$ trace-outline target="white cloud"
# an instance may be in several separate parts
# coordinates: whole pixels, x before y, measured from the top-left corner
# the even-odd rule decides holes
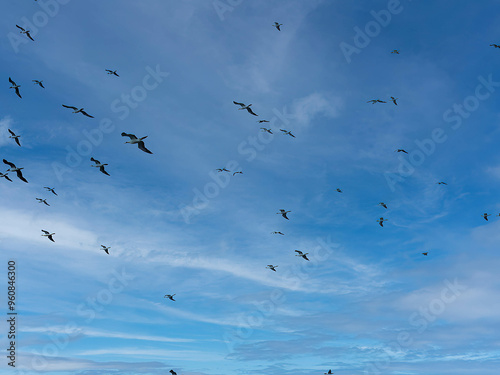
[[[340,97],[329,94],[317,93],[317,92],[294,101],[292,113],[294,114],[295,119],[301,127],[308,127],[315,117],[323,116],[329,118],[333,118],[338,117],[343,106],[343,101]]]

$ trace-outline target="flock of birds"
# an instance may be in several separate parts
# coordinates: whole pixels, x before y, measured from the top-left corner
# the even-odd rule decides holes
[[[12,181],[8,175],[8,172],[16,173],[17,177],[23,182],[28,183],[27,179],[23,175],[22,171],[25,167],[18,167],[13,163],[3,158],[3,163],[11,167],[3,173],[0,172],[0,177],[12,182]],[[139,149],[149,154],[153,153],[145,147],[144,140],[147,136],[139,138],[132,134],[122,132],[121,136],[129,138],[129,141],[124,142],[134,145],[136,143]],[[97,167],[103,174],[110,176],[108,172],[104,169],[108,164],[91,157],[90,160],[95,163],[95,164],[90,167]],[[79,113],[90,118],[95,118],[86,112],[84,108],[80,108],[63,104],[61,106],[72,110],[72,113],[77,114]],[[20,91],[21,84],[19,85],[9,76],[10,89],[14,89],[15,94],[22,99]],[[8,138],[13,139],[17,145],[21,147],[20,139],[21,135],[16,134],[12,129],[7,129],[10,134]],[[47,237],[50,241],[55,242],[53,237],[56,233],[50,233],[49,231],[42,229],[42,237]],[[18,25],[15,25],[21,30],[20,34],[25,34],[29,39],[33,40],[29,30],[26,30]],[[105,69],[107,74],[119,77],[116,70]],[[45,89],[43,84],[43,80],[32,80],[33,83]],[[36,198],[37,202],[50,206],[46,199]],[[48,187],[43,188],[57,196],[54,188]],[[103,251],[108,255],[110,247],[108,247],[101,245]]]
[[[22,172],[25,167],[18,167],[13,163],[3,159],[3,163],[11,167],[4,173],[0,172],[0,176],[11,182],[13,182],[8,175],[8,172],[15,172],[18,178],[23,182],[28,183]],[[147,136],[139,138],[132,134],[122,132],[121,136],[130,138],[124,143],[137,144],[139,149],[149,154],[153,153],[145,147],[144,140]],[[104,169],[108,164],[91,157],[90,160],[95,163],[95,164],[90,167],[97,167],[103,174],[110,176],[108,172]],[[63,104],[62,106],[65,108],[71,109],[74,114],[80,113],[85,116],[91,118],[95,117],[86,112],[84,108],[80,108]],[[20,139],[21,135],[16,134],[12,129],[7,129],[10,134],[8,138],[12,139],[21,147]],[[22,99],[19,88],[22,86],[17,84],[9,77],[9,82],[13,85],[9,88],[14,89],[17,96]],[[42,229],[42,236],[47,237],[50,241],[55,242],[53,236],[56,234]],[[37,202],[50,206],[46,199],[36,198]],[[34,83],[43,88],[45,88],[43,85],[42,80],[33,80]],[[108,73],[119,77],[119,75],[114,71],[106,69]],[[56,195],[54,188],[44,187],[47,190]],[[22,33],[27,35],[31,39],[32,39],[28,31],[23,29]],[[108,249],[110,248],[101,245],[104,251],[109,254]]]
[[[23,182],[28,183],[22,172],[24,168],[18,167],[12,162],[3,159],[3,163],[10,167],[5,173],[0,173],[0,177],[12,182],[8,175],[9,172],[16,173],[17,177]],[[125,143],[137,145],[139,149],[148,154],[153,154],[150,150],[145,147],[144,140],[147,136],[139,138],[133,134],[122,132],[120,136],[130,138]],[[90,161],[94,163],[91,167],[98,168],[100,172],[110,177],[110,175],[105,168],[108,164],[91,157]],[[62,104],[64,108],[71,109],[73,114],[81,114],[89,118],[95,117],[86,112],[84,108],[80,108]],[[245,104],[240,102],[232,101],[235,105],[239,106],[238,110],[245,110],[250,114],[254,116],[258,116],[251,108],[252,104]],[[20,86],[9,77],[10,87],[21,100]],[[7,130],[10,134],[9,138],[14,140],[17,145],[21,147],[20,136],[10,129]],[[309,262],[308,253],[300,250],[294,250],[296,256]],[[42,236],[53,242],[55,233],[42,229]],[[18,25],[15,26],[21,31],[19,32],[28,38],[34,41],[29,31]],[[281,209],[276,214],[281,215],[284,219],[289,220],[287,214],[292,211]],[[109,75],[120,77],[116,70],[105,69],[105,72]],[[387,101],[379,99],[373,99],[366,102],[371,104],[383,103],[387,103]],[[272,271],[277,272],[278,265],[269,264],[265,268]],[[285,135],[295,138],[291,131],[284,129],[278,129]],[[39,203],[50,206],[46,198],[35,198]],[[42,80],[31,80],[34,84],[45,89]],[[165,294],[164,297],[172,301],[177,301],[173,298],[177,294]],[[52,187],[43,187],[49,192],[56,196],[58,195]],[[382,228],[387,219],[380,217],[377,221]],[[224,172],[231,173],[231,171],[225,168],[217,168],[216,171],[220,173]],[[260,127],[262,131],[273,134],[272,129],[264,127]],[[101,250],[109,255],[109,247],[101,245]],[[281,31],[281,23],[275,22],[272,26]],[[398,98],[391,96],[390,100],[396,107]],[[397,149],[393,152],[408,154],[407,150],[401,149]],[[383,201],[377,204],[385,209],[389,208]],[[484,213],[483,218],[487,221],[492,214]],[[280,231],[274,231],[270,234],[285,235]],[[268,123],[268,120],[258,120],[258,124]],[[391,54],[400,54],[399,50],[392,50]],[[233,176],[237,174],[243,174],[243,171],[234,171]],[[323,375],[333,375],[331,369]],[[441,181],[436,183],[442,185],[447,185],[446,182]],[[171,375],[178,375],[174,370],[170,370]],[[494,44],[490,44],[496,48],[500,48],[500,45]],[[344,192],[339,188],[335,188],[338,193]],[[429,252],[423,252],[423,256],[427,256]],[[496,216],[500,217],[500,213]]]

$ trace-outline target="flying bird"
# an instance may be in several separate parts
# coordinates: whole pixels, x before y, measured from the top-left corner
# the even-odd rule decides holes
[[[51,205],[47,203],[46,199],[36,198],[36,199],[39,203],[43,203],[48,206],[49,206]]]
[[[273,231],[275,232],[271,232],[271,234],[277,234],[284,235],[282,232],[278,231]]]
[[[428,254],[428,252],[423,252],[422,254],[425,256],[429,255]]]
[[[107,163],[103,164],[99,162],[101,161],[95,159],[92,157],[89,159],[95,163],[95,165],[91,165],[91,167],[95,167],[99,168],[102,173],[106,175],[110,176],[108,172],[106,171],[105,170],[104,166],[108,165]]]
[[[392,53],[390,54],[399,54],[399,50],[394,50],[390,52]]]
[[[441,182],[438,182],[435,184],[446,185],[448,184],[445,182],[439,181]]]
[[[490,46],[492,46],[496,48],[500,48],[500,45],[494,44],[490,44]]]
[[[21,34],[25,34],[27,37],[33,41],[35,40],[31,37],[30,32],[30,30],[26,30],[18,25],[15,26],[17,27],[21,30],[20,32]]]
[[[95,118],[94,117],[85,112],[83,108],[78,109],[77,107],[71,106],[61,105],[66,108],[73,109],[73,112],[71,113],[81,113],[86,116],[91,118]]]
[[[290,135],[290,136],[295,138],[295,136],[290,132],[292,131],[288,131],[284,129],[280,129],[280,131],[282,131],[284,135]]]
[[[285,215],[289,212],[292,212],[290,211],[285,211],[284,209],[280,209],[280,212],[276,213],[277,214],[281,214],[285,219],[289,220],[287,216]]]
[[[55,242],[52,236],[56,234],[55,233],[51,233],[45,230],[40,230],[45,233],[41,235],[46,237],[53,242]]]
[[[176,300],[172,297],[176,295],[174,294],[172,295],[168,294],[163,297],[166,298],[167,298],[173,301],[174,301]]]
[[[484,213],[483,216],[483,217],[487,222],[488,220],[488,216],[491,216],[491,214]]]
[[[258,123],[263,123],[270,122],[268,120],[258,120]]]
[[[3,159],[3,162],[11,167],[6,171],[9,172],[16,172],[18,178],[27,183],[29,182],[23,177],[21,170],[25,168],[17,168],[14,163],[9,162],[5,159]]]
[[[102,250],[101,248],[101,250],[105,251],[105,253],[109,255],[109,251],[107,251],[111,248],[109,247],[107,247],[103,245],[101,245]]]
[[[383,202],[379,202],[381,203],[377,204],[387,209],[387,205]]]
[[[295,250],[296,254],[297,252],[296,256],[302,257],[304,259],[308,261],[310,260],[307,258],[307,254],[309,253],[303,253],[303,252],[299,250]]]
[[[225,168],[217,168],[216,170],[219,172],[232,172],[230,171]]]
[[[241,171],[237,171],[233,173],[233,177],[235,174],[243,174],[243,172]]]
[[[396,152],[400,153],[398,152],[404,152],[402,153],[408,154],[408,152],[406,150],[402,149],[398,149],[394,151]]]
[[[371,104],[380,103],[386,103],[386,101],[379,100],[377,99],[372,99],[374,100],[370,100],[366,103],[373,103]]]
[[[177,373],[173,370],[168,371],[173,375],[177,375]]]
[[[57,194],[54,190],[54,188],[46,187],[44,187],[45,189],[51,192],[55,195],[57,196]]]
[[[13,85],[9,88],[13,88],[18,96],[21,98],[22,98],[21,93],[20,95],[19,87],[20,87],[22,86],[18,85],[9,77],[9,82]]]
[[[266,132],[270,134],[273,134],[272,130],[267,128],[262,127],[259,129],[261,129]]]
[[[11,182],[13,181],[8,177],[8,173],[3,174],[1,173],[0,172],[0,177],[2,177],[6,179]]]
[[[242,103],[240,103],[233,101],[233,103],[242,107],[237,110],[241,110],[245,109],[251,114],[255,116],[259,116],[258,115],[254,113],[250,107],[253,104],[246,105]]]
[[[267,265],[266,268],[276,272],[276,269],[274,268],[278,267],[278,265],[274,266],[275,265]]]
[[[11,129],[8,129],[8,130],[11,135],[11,136],[8,137],[14,139],[16,143],[20,146],[21,146],[19,139],[20,135],[16,135]]]
[[[280,26],[284,25],[282,24],[278,24],[280,23],[276,22],[271,26],[275,27],[279,32],[280,30]]]
[[[340,193],[342,193],[342,190],[339,188],[337,188],[336,191]]]
[[[43,88],[45,88],[43,85],[43,80],[33,80],[31,81],[35,83],[33,84],[36,84]]]
[[[130,138],[130,141],[124,142],[127,143],[134,144],[138,144],[138,148],[143,151],[147,153],[152,154],[152,152],[145,147],[143,140],[149,136],[145,136],[141,138],[137,138],[134,134],[128,134],[123,132],[122,131],[121,136],[126,136]]]
[[[392,97],[391,95],[391,99],[396,106],[397,104],[397,102],[396,102],[398,98]]]
[[[113,70],[106,69],[107,74],[110,75],[114,75],[118,77],[120,76],[115,72],[117,72],[116,70],[112,71]]]
[[[382,216],[381,218],[376,221],[381,225],[379,226],[383,227],[383,222],[388,220],[386,218],[385,220]]]
[[[325,373],[323,374],[325,375],[332,375],[333,373],[331,369],[327,372]]]

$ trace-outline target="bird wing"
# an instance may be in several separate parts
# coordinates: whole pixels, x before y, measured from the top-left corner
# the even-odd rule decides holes
[[[250,107],[247,107],[247,111],[251,114],[255,116],[259,116],[258,115],[254,113]]]
[[[146,148],[143,141],[139,141],[141,142],[138,142],[138,148],[147,153],[152,154],[152,152]]]
[[[300,255],[304,254],[300,251],[298,250],[297,250],[294,251],[296,252]]]
[[[39,82],[39,85],[43,88],[45,88],[42,83],[43,82]]]
[[[52,239],[52,235],[49,235],[48,238],[50,240],[53,242],[55,242],[53,238]]]
[[[101,172],[109,176],[110,176],[108,172],[106,172],[104,166],[101,166],[100,169]]]
[[[2,177],[4,177],[11,182],[13,181],[7,176],[7,173],[3,175],[5,176]]]
[[[40,230],[46,234],[49,234],[49,232],[45,230]]]
[[[101,164],[100,163],[97,159],[95,159],[92,157],[89,159],[97,164]]]
[[[289,135],[295,138],[295,136],[290,132],[289,131]]]
[[[118,77],[120,76],[115,72],[113,72],[114,75]]]
[[[239,105],[242,107],[245,107],[245,104],[241,103],[240,103],[233,101],[234,104]]]
[[[46,205],[49,206],[51,205],[49,204],[44,200],[41,201]]]
[[[43,187],[45,188],[52,192],[53,194],[57,195],[57,193],[55,193],[55,192],[52,188],[48,187]]]
[[[132,140],[134,140],[138,138],[133,134],[128,134],[123,132],[122,131],[121,136],[126,136],[130,138]]]
[[[10,129],[8,129],[9,133],[13,136],[15,136],[15,133]]]
[[[25,29],[16,24],[16,28],[17,27],[23,31],[25,31]]]
[[[75,110],[77,110],[77,108],[72,106],[62,105],[63,107],[68,108]]]
[[[30,40],[31,39],[33,42],[34,40],[31,36],[29,32],[26,33],[26,34]]]
[[[304,258],[304,259],[309,261],[309,260],[305,254],[301,256]]]
[[[14,81],[9,77],[9,82],[14,85],[16,85]]]
[[[280,25],[279,25],[275,27],[279,30],[277,31],[280,31]]]
[[[84,115],[91,118],[95,118],[94,117],[86,113],[85,111],[81,110],[80,112]]]
[[[21,170],[18,170],[16,171],[18,178],[27,183],[29,182],[23,177]]]
[[[21,98],[23,97],[21,95],[18,87],[16,87],[15,90],[16,94]]]
[[[285,219],[289,220],[287,216],[286,217],[287,213],[285,211],[282,215]]]
[[[8,165],[12,168],[16,168],[15,164],[12,163],[7,161],[6,159],[3,159],[3,163]]]
[[[15,140],[18,145],[21,146],[19,139],[19,138],[16,137]]]

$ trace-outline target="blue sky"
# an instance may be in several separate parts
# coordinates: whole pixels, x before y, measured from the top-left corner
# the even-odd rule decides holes
[[[0,156],[22,168],[28,185],[9,172],[13,182],[1,179],[0,251],[3,275],[10,259],[17,263],[17,312],[16,369],[2,360],[0,373],[35,374],[164,374],[173,368],[179,375],[276,374],[320,375],[331,369],[336,374],[389,374],[396,375],[497,374],[500,360],[500,297],[498,245],[500,238],[500,169],[499,142],[500,50],[489,45],[500,42],[499,1],[432,1],[235,0],[129,1],[26,0],[2,3],[1,67],[5,87],[0,92]],[[127,143],[121,132],[142,136],[152,156]],[[107,164],[108,177],[91,167],[90,156]],[[94,119],[72,113],[61,104],[83,107]],[[252,105],[257,118],[234,105],[232,100]],[[34,43],[19,33],[16,24],[31,29]],[[9,76],[20,86],[22,100],[9,87]],[[9,137],[8,128],[21,135],[21,148]],[[41,236],[41,228],[55,233],[55,244]],[[296,249],[309,253],[309,262],[293,255]],[[8,329],[4,321],[0,335],[4,348]],[[275,212],[283,208],[290,211],[287,221]],[[120,77],[107,75],[105,69],[117,70]],[[276,20],[283,24],[280,32],[271,26]],[[38,203],[35,198],[46,198],[51,207]],[[269,264],[278,265],[276,273],[264,268]],[[281,134],[280,129],[290,130],[296,138]],[[109,256],[100,249],[101,245],[111,246]],[[382,216],[387,219],[382,229],[376,221]],[[162,297],[175,292],[175,303]],[[31,83],[43,79],[45,90]],[[261,131],[262,125],[272,129],[273,135]],[[42,189],[53,186],[58,196]],[[388,103],[367,104],[373,98]],[[225,166],[232,173],[216,173]],[[408,155],[393,151],[402,147]]]

